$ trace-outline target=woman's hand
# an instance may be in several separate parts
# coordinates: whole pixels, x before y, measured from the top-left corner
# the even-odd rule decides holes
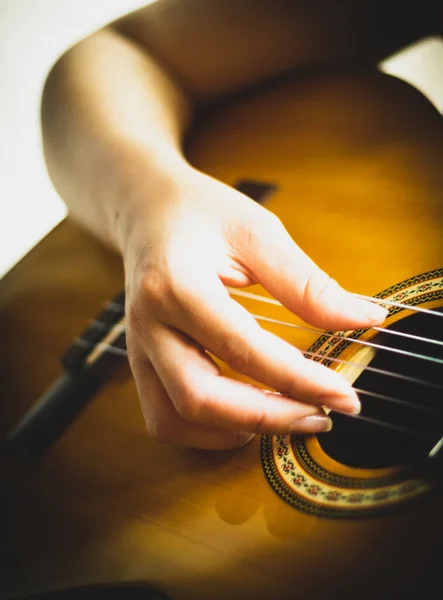
[[[175,183],[144,207],[129,224],[122,244],[127,284],[127,341],[129,358],[149,433],[160,441],[194,447],[218,449],[241,446],[257,433],[309,433],[330,430],[331,422],[321,406],[353,413],[359,412],[359,401],[350,384],[338,374],[315,362],[305,359],[300,351],[258,325],[255,319],[227,293],[225,285],[240,287],[258,282],[289,309],[313,325],[323,328],[344,329],[372,326],[383,321],[385,311],[344,291],[309,259],[293,241],[282,224],[272,213],[240,193],[186,165]],[[280,393],[269,391],[224,377],[208,353],[220,358],[233,369]]]

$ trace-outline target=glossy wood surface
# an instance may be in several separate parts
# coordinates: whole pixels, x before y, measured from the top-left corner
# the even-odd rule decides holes
[[[1,458],[1,532],[0,597],[87,583],[122,581],[144,581],[162,588],[175,600],[278,598],[434,598],[440,597],[443,522],[440,497],[433,496],[387,517],[342,522],[303,515],[283,502],[267,485],[260,462],[258,438],[242,450],[212,453],[164,446],[147,438],[129,368],[123,368],[40,463],[32,466]],[[406,278],[443,265],[443,126],[441,117],[420,94],[403,83],[375,73],[349,74],[304,78],[246,98],[210,118],[195,134],[187,152],[195,165],[232,185],[245,178],[277,183],[279,191],[267,206],[282,218],[296,241],[325,269],[349,289],[371,295]],[[1,377],[1,433],[5,433],[60,372],[58,357],[106,301],[123,286],[121,261],[68,221],[55,230],[2,281],[0,289]]]

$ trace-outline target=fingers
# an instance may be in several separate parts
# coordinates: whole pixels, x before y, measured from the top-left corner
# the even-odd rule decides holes
[[[142,351],[132,352],[131,366],[137,386],[142,410],[150,437],[160,442],[174,445],[213,450],[219,450],[240,447],[250,441],[255,435],[244,431],[202,425],[185,420],[176,410],[154,368]]]
[[[320,407],[309,405],[276,393],[270,393],[252,386],[222,376],[209,356],[185,335],[167,327],[155,330],[151,352],[152,364],[179,416],[187,422],[197,423],[209,427],[220,437],[223,429],[233,429],[241,432],[262,433],[311,433],[330,430],[331,422]],[[146,388],[146,373],[139,373],[141,380],[139,391],[146,398],[161,395],[158,386],[153,394],[152,388]],[[153,417],[150,413],[155,405],[156,419],[166,403],[163,398],[162,408],[149,400],[150,407],[145,414],[147,421],[152,421]],[[182,425],[175,417],[173,422]],[[198,435],[203,436],[202,432],[198,430]]]
[[[356,395],[350,384],[337,373],[316,362],[305,359],[299,350],[278,337],[262,329],[248,312],[236,302],[232,300],[219,280],[208,275],[199,281],[190,282],[191,288],[182,294],[181,303],[170,313],[174,328],[185,333],[203,347],[221,359],[234,370],[250,377],[299,401],[317,405],[325,405],[333,409],[355,413],[359,411],[360,404]],[[161,342],[156,338],[151,342],[150,347],[157,346]],[[219,386],[228,384],[218,382]]]
[[[375,304],[357,298],[344,290],[312,261],[295,243],[279,220],[269,213],[265,213],[267,218],[260,219],[260,224],[254,228],[254,234],[248,238],[248,245],[240,249],[242,254],[255,278],[276,298],[291,311],[297,314],[307,322],[322,328],[349,329],[372,326],[380,323],[385,319],[387,311]]]
[[[360,403],[351,385],[337,373],[316,362],[307,360],[296,348],[261,328],[250,314],[231,298],[211,266],[197,256],[188,270],[189,261],[181,268],[179,277],[171,277],[171,270],[144,288],[145,300],[137,305],[131,322],[137,330],[139,347],[131,361],[149,431],[155,438],[173,443],[204,448],[226,448],[241,445],[247,441],[250,433],[311,433],[329,430],[331,422],[321,407],[355,413],[360,411]],[[265,237],[262,230],[249,237],[250,243],[241,256],[249,272],[286,306],[314,325],[339,329],[374,325],[383,319],[385,311],[344,291],[314,264],[293,241],[284,229],[273,221]],[[271,393],[222,376],[209,356],[202,348],[217,356],[233,369],[282,393]],[[148,325],[153,319],[157,320],[154,328]],[[186,285],[181,284],[185,273]]]

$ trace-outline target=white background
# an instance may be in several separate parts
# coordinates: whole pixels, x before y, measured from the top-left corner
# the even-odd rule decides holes
[[[39,125],[39,101],[45,78],[52,65],[65,50],[86,35],[118,17],[149,3],[145,0],[0,0],[0,278],[66,215],[66,210],[47,177],[42,156]],[[411,82],[424,91],[439,109],[443,111],[443,41],[430,39],[415,46],[386,61],[382,68]]]

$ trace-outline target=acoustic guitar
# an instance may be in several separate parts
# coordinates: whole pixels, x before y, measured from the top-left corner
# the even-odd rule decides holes
[[[317,436],[257,436],[243,449],[219,452],[200,451],[160,444],[147,436],[123,345],[114,344],[115,322],[124,314],[122,301],[109,302],[123,287],[121,260],[68,220],[58,226],[2,280],[0,289],[1,359],[1,431],[3,441],[38,398],[65,370],[75,381],[79,361],[114,354],[120,366],[83,403],[83,410],[57,436],[48,431],[47,446],[34,461],[3,453],[1,457],[1,599],[36,596],[51,592],[50,598],[114,598],[165,598],[179,600],[306,599],[442,598],[443,585],[443,511],[438,460],[443,424],[443,127],[441,116],[420,93],[395,78],[370,72],[291,78],[208,111],[190,135],[186,151],[190,161],[202,170],[243,191],[280,216],[294,239],[322,268],[353,292],[376,298],[391,311],[380,329],[320,333],[271,300],[266,291],[255,285],[235,299],[259,317],[261,324],[307,352],[307,356],[342,372],[360,392],[363,408],[360,418],[333,414],[333,431]],[[82,595],[58,595],[54,591],[80,588]]]

